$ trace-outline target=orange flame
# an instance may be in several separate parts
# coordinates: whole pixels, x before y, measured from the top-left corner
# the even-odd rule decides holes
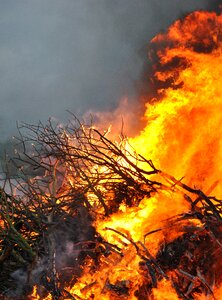
[[[147,108],[145,116],[147,120],[147,125],[140,134],[141,135],[129,141],[141,154],[152,159],[159,167],[178,178],[185,177],[185,181],[190,185],[200,188],[207,188],[220,180],[222,169],[220,163],[222,156],[220,137],[222,133],[221,123],[222,119],[222,103],[221,99],[222,89],[220,82],[222,71],[222,31],[222,15],[218,16],[214,13],[202,12],[196,12],[191,14],[184,19],[176,21],[165,34],[160,34],[151,41],[157,47],[165,43],[167,47],[157,52],[160,62],[159,68],[164,71],[157,70],[154,77],[162,84],[171,84],[167,89],[158,89],[158,94],[162,96],[162,101],[153,104],[147,103]],[[220,183],[214,191],[220,198],[222,192]]]
[[[154,162],[158,168],[173,174],[178,178],[184,177],[185,182],[193,187],[213,190],[221,198],[222,192],[220,181],[222,176],[222,168],[220,164],[222,157],[222,151],[220,138],[222,134],[222,103],[221,99],[222,87],[220,80],[222,73],[222,50],[221,46],[222,38],[222,17],[214,13],[196,12],[189,15],[183,20],[176,21],[165,34],[160,34],[152,40],[152,44],[158,47],[165,43],[165,49],[158,50],[157,55],[160,61],[155,74],[155,80],[169,87],[156,91],[162,101],[147,102],[145,117],[147,121],[147,125],[139,135],[129,141],[136,151]],[[137,208],[131,208],[123,207],[121,211],[104,221],[98,220],[95,225],[102,236],[111,243],[117,243],[117,235],[112,231],[104,230],[108,227],[125,233],[135,241],[142,241],[144,235],[153,224],[157,227],[162,225],[160,221],[176,214],[186,211],[187,207],[179,194],[171,206],[171,195],[164,192],[164,196],[158,195],[151,199],[144,199]],[[138,287],[141,283],[141,273],[138,256],[135,255],[135,249],[128,245],[124,251],[124,258],[118,258],[114,255],[110,257],[110,264],[104,262],[96,273],[89,275],[85,269],[83,276],[71,290],[75,294],[89,300],[92,296],[98,300],[103,294],[103,299],[112,299],[112,295],[104,289],[105,282],[114,283],[125,280],[130,284]],[[179,299],[168,281],[163,280],[153,292],[154,299]],[[147,240],[147,244],[154,254],[162,238],[161,234]],[[171,230],[171,239],[180,234]],[[127,299],[137,299],[133,293],[128,295]],[[92,285],[91,289],[85,291],[83,287]],[[161,211],[157,203],[162,200]],[[118,241],[120,245],[124,241]]]
[[[222,168],[221,164],[222,156],[221,138],[222,134],[222,85],[220,81],[222,73],[222,15],[206,12],[194,12],[182,20],[176,21],[167,32],[159,35],[152,40],[152,45],[157,48],[157,56],[159,60],[154,76],[160,87],[157,91],[158,99],[147,102],[145,117],[148,123],[138,136],[129,140],[134,149],[148,159],[152,159],[156,167],[179,178],[184,177],[184,181],[192,187],[215,193],[218,198],[222,196],[221,180],[222,176]],[[187,211],[188,205],[180,194],[167,191],[162,192],[148,199],[144,198],[137,207],[130,207],[122,206],[120,211],[105,219],[97,219],[94,224],[97,230],[106,241],[121,248],[122,256],[117,253],[112,253],[105,261],[100,261],[100,265],[96,271],[92,272],[90,258],[85,264],[82,276],[70,289],[69,293],[78,299],[117,299],[108,287],[114,283],[122,288],[130,288],[130,293],[122,299],[138,299],[134,291],[144,282],[143,269],[135,249],[129,241],[132,240],[139,245],[144,243],[151,253],[154,256],[164,237],[162,232],[148,237],[144,240],[146,233],[154,228],[160,228],[164,227],[162,220]],[[169,281],[163,279],[153,291],[153,299],[179,299]],[[172,229],[167,237],[168,242],[181,234],[176,229]],[[126,238],[119,237],[116,231],[121,231]],[[220,299],[221,293],[219,289],[215,294]],[[161,207],[157,206],[161,201]]]

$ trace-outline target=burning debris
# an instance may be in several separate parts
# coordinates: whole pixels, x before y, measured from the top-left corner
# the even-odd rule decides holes
[[[163,280],[168,281],[173,293],[184,299],[194,299],[196,295],[213,295],[214,288],[221,284],[219,257],[222,251],[221,210],[221,202],[194,189],[155,168],[152,162],[134,152],[123,136],[118,145],[108,139],[105,133],[101,133],[91,126],[83,125],[77,121],[70,123],[66,128],[55,126],[50,122],[45,126],[41,124],[34,126],[25,125],[24,129],[29,129],[29,135],[21,134],[18,142],[24,146],[23,155],[14,160],[31,162],[34,168],[45,168],[45,177],[27,178],[27,182],[18,180],[15,186],[10,181],[12,190],[14,186],[19,193],[10,196],[2,189],[1,200],[1,292],[5,299],[62,299],[96,299],[104,294],[104,299],[155,299],[155,291]],[[161,216],[161,205],[165,206],[170,200],[173,206],[180,205],[181,213],[162,222],[162,228],[155,228],[153,221]],[[24,148],[29,140],[33,145],[33,153],[27,153]],[[142,223],[136,227],[129,227],[134,221]],[[166,211],[173,213],[171,209],[164,208],[162,214]],[[152,232],[147,230],[153,226]],[[36,286],[32,296],[32,288]],[[148,166],[141,169],[140,165]]]
[[[57,125],[50,121],[46,124],[29,125],[25,124],[19,127],[18,143],[23,149],[22,153],[18,152],[13,162],[21,172],[16,182],[6,179],[1,189],[0,232],[0,257],[1,271],[0,294],[3,299],[152,299],[220,299],[222,278],[221,258],[222,250],[222,203],[212,193],[221,198],[221,142],[221,98],[222,91],[218,79],[222,73],[221,38],[222,17],[214,13],[196,12],[175,23],[166,34],[162,34],[153,39],[153,47],[165,46],[164,50],[155,52],[159,60],[156,66],[154,82],[162,82],[157,93],[159,100],[147,105],[146,117],[148,124],[138,137],[128,140],[122,133],[118,142],[110,140],[108,131],[102,132],[91,124],[87,125],[72,116],[72,121],[66,126]],[[43,176],[29,177],[22,165],[44,172]]]

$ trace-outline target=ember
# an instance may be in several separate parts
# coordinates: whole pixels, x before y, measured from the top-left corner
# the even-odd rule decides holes
[[[153,83],[157,88],[156,99],[147,99],[146,112],[147,125],[137,137],[128,139],[121,133],[119,140],[114,142],[109,137],[109,132],[102,132],[92,125],[81,122],[72,115],[72,121],[66,126],[55,125],[50,121],[46,124],[31,125],[25,124],[19,128],[18,144],[24,148],[13,160],[20,170],[21,174],[16,183],[7,178],[1,190],[0,233],[0,253],[1,275],[0,292],[2,299],[152,299],[221,299],[222,267],[222,204],[220,200],[222,193],[220,180],[222,173],[220,165],[222,155],[220,138],[221,134],[222,87],[219,81],[222,73],[222,15],[205,12],[196,12],[174,23],[166,33],[159,35],[152,40],[150,54],[155,60]],[[43,171],[45,175],[29,178],[21,168],[24,164]],[[11,188],[10,192],[5,189],[6,184]]]

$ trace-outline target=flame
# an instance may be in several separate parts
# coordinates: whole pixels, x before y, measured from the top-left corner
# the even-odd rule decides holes
[[[222,73],[222,15],[206,12],[195,12],[182,19],[177,21],[164,33],[160,34],[153,39],[151,43],[158,59],[155,66],[154,79],[158,86],[156,99],[147,100],[145,116],[147,124],[137,137],[129,139],[130,144],[136,152],[153,161],[156,167],[179,178],[183,178],[188,185],[216,195],[220,198],[222,194],[221,180],[222,176],[222,168],[221,164],[222,156],[221,138],[222,134],[222,103],[221,99],[222,87],[220,80]],[[149,198],[144,198],[137,207],[129,207],[122,205],[119,211],[106,218],[101,216],[95,220],[94,225],[102,237],[110,244],[115,244],[118,249],[116,253],[110,254],[106,259],[101,258],[98,268],[92,272],[92,262],[89,257],[85,262],[82,275],[73,286],[69,287],[69,293],[76,299],[118,299],[112,293],[112,285],[127,292],[119,298],[134,300],[139,298],[134,293],[144,282],[144,266],[140,266],[140,258],[138,254],[144,251],[143,245],[150,251],[151,255],[155,255],[164,239],[172,240],[180,235],[178,228],[173,228],[167,233],[160,232],[143,238],[150,230],[165,227],[163,220],[187,211],[189,207],[180,193],[171,191],[162,191]],[[163,279],[153,291],[152,299],[179,299],[169,280]],[[222,292],[218,289],[215,294],[219,299]],[[202,226],[196,221],[196,226]],[[135,244],[139,248],[136,252]],[[68,179],[72,182],[72,178]]]
[[[203,189],[207,188],[220,180],[222,171],[220,162],[222,157],[221,144],[221,138],[222,131],[221,126],[222,116],[220,112],[222,108],[221,94],[222,90],[220,79],[222,72],[221,35],[222,15],[206,12],[194,12],[182,20],[176,21],[166,33],[159,35],[152,40],[152,44],[158,47],[160,44],[167,43],[166,47],[157,52],[160,64],[159,68],[164,71],[156,70],[155,77],[162,84],[171,81],[171,86],[167,88],[158,90],[158,95],[162,97],[161,102],[147,103],[145,116],[147,124],[139,136],[129,141],[141,154],[152,159],[160,169],[165,170],[178,178],[184,177],[187,184]],[[220,199],[222,193],[221,186],[219,183],[214,191]]]
[[[169,300],[167,299],[174,300],[179,300],[179,299],[169,282],[170,281],[164,280],[162,280],[158,286],[158,288],[153,289],[153,295],[155,300]]]
[[[163,84],[170,82],[170,86],[164,89],[158,89],[157,94],[161,100],[153,99],[153,103],[147,101],[145,117],[147,121],[147,125],[138,136],[129,140],[134,149],[145,157],[152,159],[159,168],[173,174],[178,178],[184,177],[185,181],[191,186],[206,189],[212,188],[217,195],[221,195],[220,179],[222,174],[220,163],[222,156],[220,141],[222,116],[220,112],[222,108],[221,96],[222,88],[220,81],[222,70],[221,42],[222,38],[221,32],[222,18],[214,13],[196,12],[189,15],[183,20],[176,21],[166,33],[159,35],[152,40],[152,44],[157,47],[162,44],[166,44],[165,48],[158,50],[159,65],[155,73],[155,79]],[[152,228],[152,224],[162,227],[160,220],[186,211],[188,208],[179,194],[175,200],[175,195],[164,192],[151,198],[142,200],[137,208],[124,206],[116,213],[106,219],[96,220],[95,225],[98,231],[108,243],[113,243],[122,248],[123,252],[123,258],[114,253],[109,258],[109,264],[107,261],[101,262],[100,268],[93,274],[89,274],[86,266],[83,275],[70,291],[75,294],[86,299],[99,299],[103,294],[103,299],[112,299],[112,294],[103,286],[116,283],[130,285],[133,292],[142,283],[142,272],[139,267],[139,258],[136,254],[135,250],[129,242],[131,239],[136,242],[142,241],[146,233]],[[169,282],[163,280],[153,292],[154,299],[179,299]],[[146,243],[154,255],[163,237],[159,234],[149,238]],[[124,233],[127,238],[118,240],[117,231]],[[180,234],[172,230],[170,238],[174,238]],[[132,291],[126,299],[137,299]],[[173,206],[168,206],[174,196]],[[157,204],[162,201],[161,209]]]

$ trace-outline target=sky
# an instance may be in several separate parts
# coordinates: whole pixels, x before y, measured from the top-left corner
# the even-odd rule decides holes
[[[52,117],[63,122],[67,117],[67,110],[71,111],[79,117],[88,111],[111,111],[116,109],[121,98],[126,96],[133,101],[138,101],[136,84],[140,79],[147,56],[146,50],[150,40],[154,36],[160,31],[166,29],[174,20],[188,12],[197,9],[206,9],[209,1],[203,0],[73,0],[0,0],[0,140],[8,139],[16,133],[16,120],[34,124],[40,120],[44,122]]]

